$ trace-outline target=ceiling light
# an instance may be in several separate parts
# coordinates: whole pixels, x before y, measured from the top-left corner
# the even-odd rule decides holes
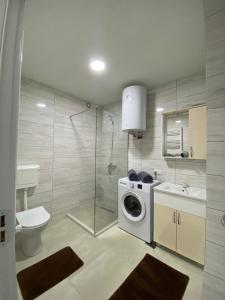
[[[105,68],[105,62],[103,60],[99,59],[93,59],[89,62],[91,63],[89,64],[91,69],[97,72],[100,72],[104,70]]]
[[[158,112],[160,112],[165,111],[163,110],[165,109],[160,107],[155,110]]]
[[[46,104],[44,103],[37,103],[37,106],[42,108],[46,107]]]
[[[176,120],[176,123],[181,123],[183,121],[179,120]]]

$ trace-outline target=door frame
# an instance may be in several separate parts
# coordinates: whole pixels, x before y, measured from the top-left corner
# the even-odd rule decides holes
[[[0,245],[0,260],[1,264],[0,273],[0,300],[13,300],[17,299],[16,279],[15,258],[15,225],[16,183],[16,165],[17,143],[18,119],[20,86],[22,55],[22,41],[23,16],[25,0],[0,0],[0,137],[1,139],[0,146],[0,209],[5,215],[5,225],[3,229],[5,233],[5,243]]]

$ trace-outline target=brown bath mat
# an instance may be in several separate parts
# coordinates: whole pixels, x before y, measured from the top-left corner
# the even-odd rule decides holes
[[[83,261],[78,257],[70,247],[66,247],[50,256],[27,268],[21,271],[17,275],[17,277],[23,298],[25,300],[30,300],[34,299],[70,275],[79,268],[83,265]]]
[[[189,280],[188,276],[185,275],[167,265],[153,257],[147,254],[132,272],[118,289],[110,298],[109,300],[127,300],[125,299],[134,300],[181,300],[184,294],[187,285]]]

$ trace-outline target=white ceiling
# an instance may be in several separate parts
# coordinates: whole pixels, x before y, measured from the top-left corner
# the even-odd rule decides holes
[[[23,66],[22,70],[23,76],[33,79],[98,104],[106,104],[120,99],[122,88],[129,83],[141,83],[150,88],[196,73],[204,69],[204,24],[202,0],[55,0],[28,0],[25,12],[24,29],[25,33],[24,44]],[[108,65],[103,74],[93,74],[87,66],[91,57],[103,57]]]

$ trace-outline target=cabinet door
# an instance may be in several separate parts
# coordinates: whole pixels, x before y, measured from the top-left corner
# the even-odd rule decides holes
[[[206,106],[201,106],[203,107],[197,107],[189,109],[189,135],[190,153],[190,157],[194,159],[206,159],[206,148],[207,126],[207,110]]]
[[[176,249],[176,210],[172,209],[168,207],[157,204],[155,204],[154,209],[154,240],[158,243],[162,245],[175,251]]]
[[[205,240],[205,219],[188,213],[178,211],[177,214],[177,252],[184,256],[185,256],[203,265],[204,263]]]

